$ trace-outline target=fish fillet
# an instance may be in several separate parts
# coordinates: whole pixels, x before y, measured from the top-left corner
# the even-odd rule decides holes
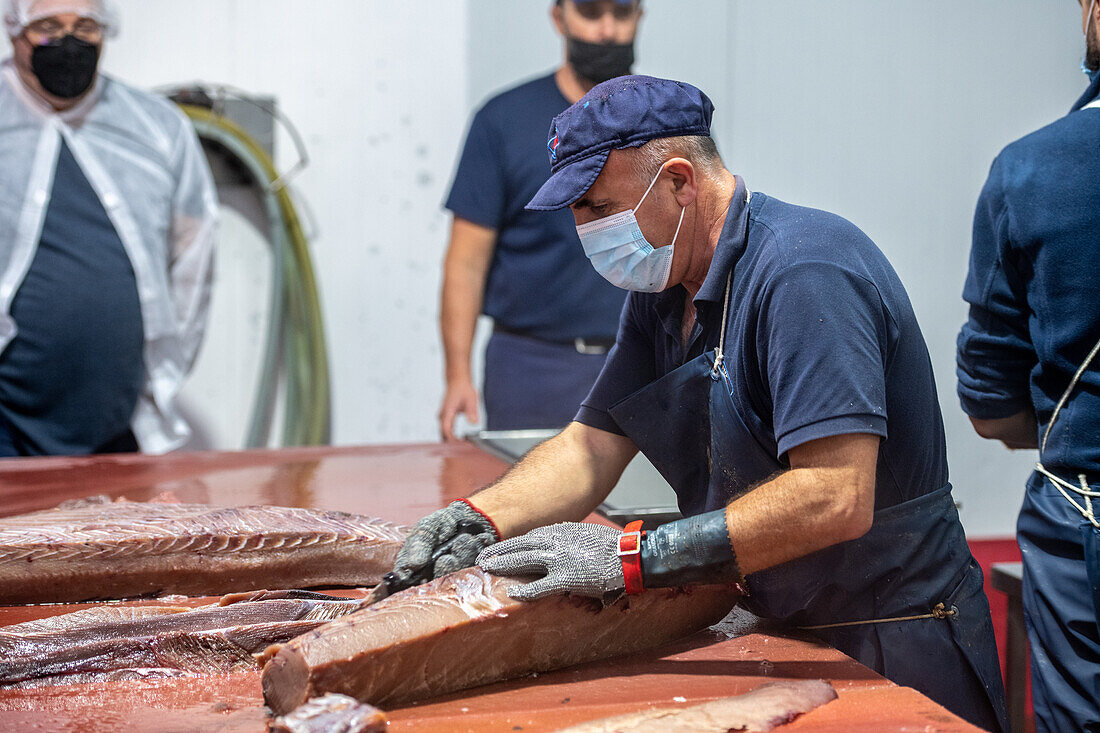
[[[371,706],[344,695],[330,693],[317,698],[313,698],[287,715],[278,718],[271,724],[270,733],[384,733],[388,723],[385,713]]]
[[[287,598],[274,593],[269,600],[232,602],[195,608],[173,607],[124,608],[101,607],[0,628],[0,685],[26,687],[138,676],[201,674],[259,668],[254,655],[274,643],[284,642],[359,608],[361,601]]]
[[[263,689],[267,703],[277,713],[284,713],[325,692],[338,692],[375,705],[408,702],[480,685],[653,647],[703,629],[724,617],[739,597],[731,586],[701,586],[688,589],[654,589],[605,607],[595,600],[572,596],[557,596],[526,603],[509,599],[507,589],[522,580],[493,576],[472,567],[394,595],[264,653]]]
[[[42,603],[124,598],[165,594],[210,595],[259,588],[287,588],[329,585],[368,586],[377,584],[382,574],[390,570],[406,530],[383,521],[340,512],[271,506],[217,507],[205,505],[120,502],[59,508],[0,519],[0,604]]]
[[[726,733],[730,731],[743,731],[747,733],[765,733],[794,720],[798,716],[836,699],[837,694],[830,684],[821,680],[797,680],[769,683],[765,684],[745,694],[682,708],[660,708],[592,721],[562,729],[557,733]]]

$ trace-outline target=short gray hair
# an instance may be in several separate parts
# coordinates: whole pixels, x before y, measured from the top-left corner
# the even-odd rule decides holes
[[[680,157],[686,159],[701,172],[705,174],[715,172],[723,163],[714,140],[710,136],[697,135],[656,138],[635,149],[632,159],[633,166],[639,177],[649,181],[655,177],[663,164],[672,158]]]

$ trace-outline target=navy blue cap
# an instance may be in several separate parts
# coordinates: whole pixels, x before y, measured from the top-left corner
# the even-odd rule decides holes
[[[640,146],[651,140],[664,137],[698,135],[709,136],[713,105],[705,94],[690,84],[640,75],[631,75],[614,78],[595,86],[576,103],[554,118],[549,133],[548,149],[551,165],[551,176],[527,205],[525,209],[544,211],[562,209],[577,201],[597,179],[611,150]]]

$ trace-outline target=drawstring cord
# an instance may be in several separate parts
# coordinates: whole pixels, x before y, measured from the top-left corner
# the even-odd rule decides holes
[[[949,610],[942,601],[936,604],[930,613],[925,614],[859,621],[834,623],[810,626],[799,626],[800,630],[815,630],[895,622],[909,621],[933,618],[938,619],[948,619],[958,615],[958,609],[953,605]]]
[[[1093,527],[1100,529],[1100,522],[1094,510],[1092,499],[1100,497],[1100,491],[1092,491],[1084,474],[1078,474],[1079,486],[1065,480],[1046,469],[1042,463],[1042,457],[1052,428],[1060,412],[1085,371],[1100,351],[1100,341],[1099,339],[1073,377],[1069,385],[1062,395],[1045,429],[1039,452],[1040,459],[1036,465],[1036,470],[1047,478],[1069,503],[1074,506]],[[1070,491],[1083,497],[1083,505],[1073,498]]]

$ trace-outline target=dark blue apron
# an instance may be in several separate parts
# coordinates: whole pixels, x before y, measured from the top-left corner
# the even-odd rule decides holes
[[[871,530],[862,537],[749,576],[744,607],[762,617],[778,619],[802,628],[836,624],[841,626],[813,629],[814,635],[898,684],[915,688],[958,715],[988,730],[1006,730],[1005,698],[987,599],[982,589],[982,571],[971,556],[948,485],[926,495],[876,512]],[[788,468],[776,458],[776,443],[762,444],[740,417],[754,413],[733,401],[730,378],[722,362],[714,366],[722,346],[699,356],[614,405],[608,412],[676,491],[681,511],[687,516],[722,508],[748,487]]]

